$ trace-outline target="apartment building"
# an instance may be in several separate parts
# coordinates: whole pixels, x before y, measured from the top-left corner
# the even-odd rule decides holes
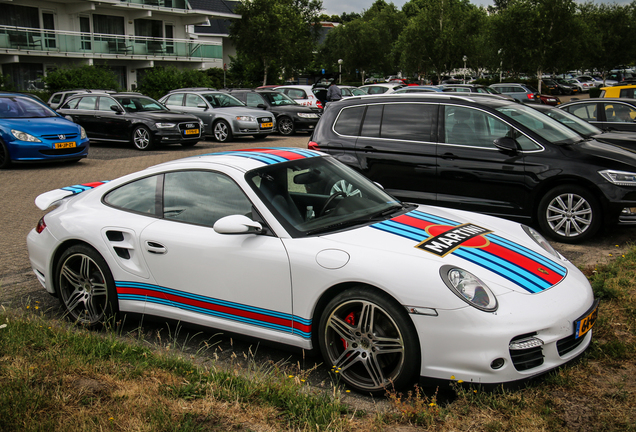
[[[130,90],[135,89],[137,81],[150,68],[157,66],[173,66],[180,68],[207,69],[213,67],[224,67],[224,42],[228,34],[213,33],[199,36],[194,28],[206,27],[219,20],[240,19],[223,0],[24,0],[17,1],[0,0],[0,65],[2,74],[9,78],[19,90],[27,90],[41,87],[40,77],[49,70],[70,65],[86,65],[107,66],[117,74],[121,87]]]

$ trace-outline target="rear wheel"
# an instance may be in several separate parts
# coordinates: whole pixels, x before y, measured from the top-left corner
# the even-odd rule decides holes
[[[108,319],[115,318],[118,311],[117,298],[114,280],[106,262],[96,250],[84,245],[75,245],[66,250],[62,255],[57,263],[55,275],[56,287],[59,299],[69,317],[77,323],[88,327],[92,327],[105,324]]]
[[[228,124],[225,121],[221,120],[214,124],[213,129],[214,136],[217,142],[228,142],[232,141],[232,132]]]
[[[149,129],[144,126],[137,126],[133,131],[132,136],[132,140],[134,145],[138,150],[145,151],[150,149],[153,147],[152,138],[151,134]]]
[[[573,243],[583,241],[593,236],[601,225],[600,206],[596,199],[587,189],[574,185],[561,185],[550,190],[542,199],[539,204],[538,222],[545,234],[558,241],[566,243]]]
[[[2,140],[0,140],[0,169],[3,169],[9,167],[11,163],[11,160],[8,148]]]
[[[320,319],[319,328],[319,342],[321,351],[325,361],[347,385],[361,392],[370,393],[383,393],[385,389],[392,386],[398,390],[414,383],[420,368],[420,344],[414,327],[404,309],[393,299],[385,294],[363,287],[355,287],[339,294],[329,302]]]

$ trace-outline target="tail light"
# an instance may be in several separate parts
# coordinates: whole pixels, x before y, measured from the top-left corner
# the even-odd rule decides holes
[[[316,103],[317,107],[321,109],[323,109],[323,105],[322,105],[321,101],[318,100]]]
[[[533,94],[527,94],[528,99],[533,100],[535,99],[535,95]]]
[[[44,220],[44,217],[42,217],[38,222],[35,229],[38,234],[42,232],[46,227],[46,224]]]
[[[312,141],[309,141],[308,145],[308,149],[312,150],[319,151],[321,150],[316,142]]]

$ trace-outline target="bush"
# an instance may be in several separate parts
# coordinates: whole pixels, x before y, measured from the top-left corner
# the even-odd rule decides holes
[[[119,86],[117,77],[113,71],[106,67],[85,65],[80,67],[61,68],[47,73],[42,79],[45,83],[49,92],[53,93],[59,91],[74,89],[96,89],[119,90]]]
[[[210,77],[206,71],[190,69],[184,70],[179,70],[173,67],[164,68],[160,67],[156,67],[147,71],[138,82],[137,90],[145,95],[158,99],[165,95],[170,91],[174,89],[196,87],[217,88],[217,81],[214,77]]]
[[[589,93],[589,97],[592,98],[597,98],[599,97],[601,93],[601,89],[597,87],[593,87],[595,88],[590,89]]]

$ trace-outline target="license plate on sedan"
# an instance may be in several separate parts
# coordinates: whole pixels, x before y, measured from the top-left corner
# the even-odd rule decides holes
[[[61,149],[72,148],[76,147],[76,143],[72,141],[73,142],[67,142],[55,143],[55,149]]]
[[[199,129],[189,129],[184,131],[185,135],[190,135],[199,134]]]
[[[260,126],[262,128],[271,128],[273,127],[273,123],[271,122],[267,123],[261,123]]]
[[[597,319],[598,315],[598,300],[596,300],[592,307],[584,316],[579,319],[575,321],[574,325],[575,335],[575,340],[585,335],[588,331],[592,329]]]

